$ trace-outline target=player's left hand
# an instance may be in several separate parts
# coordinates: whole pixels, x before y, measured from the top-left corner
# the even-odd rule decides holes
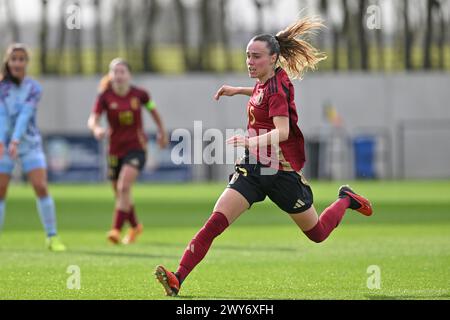
[[[160,148],[163,149],[167,146],[169,142],[168,139],[167,133],[164,131],[159,131],[157,135],[157,142]]]
[[[19,142],[17,141],[11,141],[9,145],[9,154],[12,159],[16,159],[17,157],[18,146]]]

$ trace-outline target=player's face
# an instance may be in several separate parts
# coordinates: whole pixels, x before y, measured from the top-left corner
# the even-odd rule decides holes
[[[270,71],[274,69],[274,65],[276,60],[276,54],[270,55],[270,51],[265,41],[250,41],[247,47],[247,57],[246,61],[248,69],[249,76],[252,78],[264,78]]]
[[[19,79],[23,79],[25,77],[27,64],[28,64],[28,58],[27,53],[22,50],[14,50],[11,55],[8,61],[8,66],[12,76]]]
[[[116,64],[110,72],[111,77],[112,81],[116,86],[121,87],[128,86],[130,82],[131,78],[131,76],[130,72],[126,66],[122,64]]]

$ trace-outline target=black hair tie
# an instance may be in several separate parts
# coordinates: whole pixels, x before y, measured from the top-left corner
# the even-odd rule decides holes
[[[278,36],[275,35],[274,37],[277,42],[279,42],[279,40]]]

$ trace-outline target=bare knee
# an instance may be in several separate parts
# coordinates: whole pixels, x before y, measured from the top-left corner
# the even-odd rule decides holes
[[[116,192],[118,196],[124,196],[129,194],[131,190],[131,186],[128,184],[124,183],[120,183],[117,185]]]
[[[247,200],[239,193],[233,189],[227,188],[222,194],[216,203],[213,210],[215,212],[219,212],[226,216],[227,220],[231,225],[243,212],[249,208],[249,204]]]
[[[48,196],[48,187],[46,182],[44,181],[41,181],[33,183],[33,187],[36,195],[40,198]]]

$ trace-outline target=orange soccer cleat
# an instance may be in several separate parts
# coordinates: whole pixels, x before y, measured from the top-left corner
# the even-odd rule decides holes
[[[371,216],[373,212],[371,202],[370,204],[369,200],[362,196],[357,194],[347,185],[344,185],[339,188],[339,198],[343,198],[347,196],[349,197],[350,201],[350,206],[349,208],[357,211],[366,216]]]
[[[122,243],[127,245],[135,242],[138,235],[140,235],[143,231],[143,226],[142,224],[138,224],[135,228],[130,228],[127,235],[123,238]]]
[[[111,229],[108,233],[107,235],[107,239],[112,243],[114,244],[118,244],[120,241],[120,230],[116,229]]]
[[[158,265],[160,266],[157,266],[155,271],[155,275],[157,279],[161,284],[166,292],[167,297],[168,296],[176,296],[178,293],[180,289],[180,284],[178,279],[176,275],[173,273],[169,271],[164,267],[162,265]]]

